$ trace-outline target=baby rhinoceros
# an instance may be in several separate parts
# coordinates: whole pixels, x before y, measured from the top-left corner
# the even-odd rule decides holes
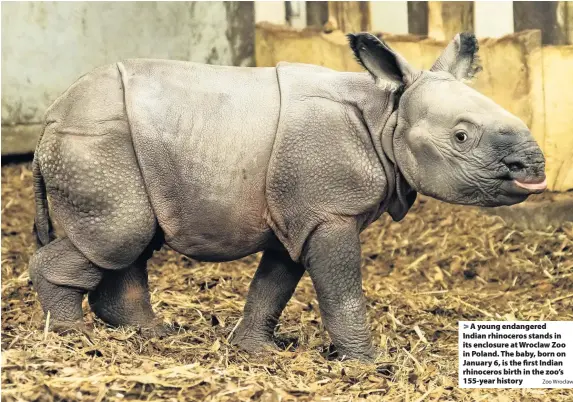
[[[280,62],[275,68],[245,68],[201,65],[189,62],[135,59],[101,67],[77,80],[47,111],[44,131],[36,150],[33,166],[36,206],[35,232],[40,246],[30,261],[30,276],[54,330],[82,325],[82,298],[86,292],[95,315],[111,325],[132,325],[159,331],[163,328],[151,309],[145,261],[163,244],[194,259],[209,261],[229,261],[262,251],[262,258],[249,290],[243,316],[232,341],[250,352],[273,346],[273,332],[281,313],[305,271],[309,273],[315,288],[323,322],[340,356],[368,360],[375,356],[361,283],[360,232],[387,211],[396,222],[403,218],[419,193],[452,203],[494,207],[518,203],[545,189],[544,156],[523,122],[461,81],[477,72],[477,42],[473,34],[457,34],[428,72],[415,69],[405,59],[372,34],[348,35],[351,50],[367,72],[338,72],[323,67]],[[48,195],[52,212],[66,236],[54,240],[48,209]]]

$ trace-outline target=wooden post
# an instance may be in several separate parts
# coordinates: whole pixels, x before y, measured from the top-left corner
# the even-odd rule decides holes
[[[307,25],[307,18],[306,14],[307,8],[305,3],[301,1],[285,1],[285,18],[287,25],[291,26],[295,28],[304,29]]]
[[[337,28],[346,33],[369,31],[370,29],[370,15],[369,2],[341,1],[329,1],[328,3],[329,19],[333,19]]]
[[[540,29],[542,32],[542,43],[552,45],[561,45],[570,43],[568,30],[569,20],[568,14],[572,9],[566,2],[544,1],[513,1],[514,19],[514,29],[517,32],[529,29]]]
[[[559,9],[563,17],[563,21],[565,21],[565,30],[567,33],[567,42],[569,45],[573,45],[573,1],[559,1]]]
[[[562,7],[562,14],[564,18],[567,34],[567,38],[568,44],[573,44],[573,1],[564,1],[559,3],[560,7]]]
[[[430,1],[428,4],[428,32],[429,36],[439,40],[444,40],[449,41],[459,32],[474,32],[474,13],[473,2],[469,1],[456,1],[452,2]]]
[[[408,32],[415,35],[428,36],[428,1],[408,1]]]
[[[306,10],[307,26],[312,27],[323,27],[328,20],[328,10],[329,10],[327,1],[306,1]]]

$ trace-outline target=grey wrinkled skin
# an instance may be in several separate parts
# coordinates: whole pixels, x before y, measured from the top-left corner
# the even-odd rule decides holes
[[[90,305],[98,317],[111,325],[135,325],[161,334],[164,328],[151,309],[145,261],[164,243],[181,253],[198,260],[229,261],[263,250],[263,256],[249,290],[243,317],[232,342],[251,352],[274,347],[273,335],[280,316],[305,271],[309,273],[315,288],[323,321],[340,357],[370,360],[376,356],[366,316],[366,306],[361,284],[359,233],[386,211],[397,221],[403,219],[419,192],[450,203],[486,206],[512,205],[545,188],[544,157],[524,123],[462,82],[477,72],[477,40],[470,34],[458,34],[429,71],[418,71],[374,35],[349,35],[350,48],[367,73],[346,73],[310,65],[281,63],[275,68],[240,68],[202,65],[188,62],[152,60],[129,60],[99,68],[79,79],[47,110],[45,130],[36,150],[33,167],[36,202],[35,228],[40,247],[30,261],[30,274],[45,313],[50,312],[54,327],[69,328],[82,324],[81,298],[88,292]],[[53,214],[65,231],[65,237],[53,240],[47,197]]]

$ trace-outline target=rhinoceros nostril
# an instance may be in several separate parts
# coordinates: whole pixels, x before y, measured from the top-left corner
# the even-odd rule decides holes
[[[524,164],[521,162],[518,161],[514,162],[506,163],[506,165],[511,172],[517,172],[522,170],[526,168],[525,164]]]

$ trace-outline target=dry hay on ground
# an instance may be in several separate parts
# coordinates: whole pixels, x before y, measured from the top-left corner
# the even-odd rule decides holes
[[[78,334],[63,336],[43,332],[43,316],[27,274],[27,262],[34,249],[31,228],[34,211],[29,164],[2,167],[2,400],[97,400],[264,400],[348,400],[429,401],[444,400],[523,401],[573,400],[573,390],[464,390],[457,387],[457,320],[573,320],[573,225],[541,232],[519,232],[505,226],[499,218],[489,216],[475,208],[452,206],[422,197],[404,220],[395,224],[386,216],[363,233],[364,283],[374,334],[382,353],[375,365],[326,360],[323,356],[329,340],[321,325],[315,296],[308,276],[303,279],[282,318],[278,334],[298,347],[253,358],[229,345],[228,338],[239,318],[249,284],[259,257],[254,255],[232,263],[199,263],[166,250],[156,253],[149,268],[154,309],[167,321],[179,327],[178,333],[163,339],[145,339],[130,329],[110,329],[87,312],[86,321],[95,328],[91,338]]]

